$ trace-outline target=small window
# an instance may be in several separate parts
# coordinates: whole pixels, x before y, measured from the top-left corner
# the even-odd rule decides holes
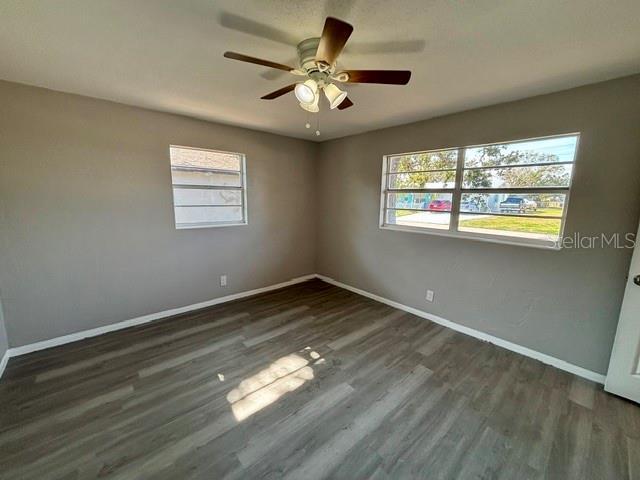
[[[197,228],[238,225],[247,224],[245,159],[243,154],[177,146],[170,146],[170,153],[174,206],[176,228]]]
[[[564,228],[579,134],[568,135],[494,144],[386,156],[384,160],[381,208],[381,227],[395,229],[550,247],[556,247]]]

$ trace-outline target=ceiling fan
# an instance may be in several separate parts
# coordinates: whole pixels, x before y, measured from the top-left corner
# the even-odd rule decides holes
[[[306,79],[286,86],[261,97],[265,100],[272,100],[293,91],[302,109],[315,113],[319,111],[319,103],[321,89],[328,100],[331,109],[337,108],[341,110],[351,107],[353,103],[347,96],[347,92],[336,86],[334,82],[343,83],[368,83],[406,85],[409,81],[411,76],[411,71],[403,70],[337,70],[336,62],[353,30],[353,25],[332,17],[327,16],[321,37],[307,38],[297,45],[299,68],[228,51],[224,53],[224,57],[231,59],[252,63],[286,71],[297,76],[306,77]]]

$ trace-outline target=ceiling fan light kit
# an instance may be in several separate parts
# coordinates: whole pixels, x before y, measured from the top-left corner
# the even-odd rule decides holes
[[[353,102],[347,97],[347,92],[341,89],[332,82],[349,83],[371,83],[401,85],[405,85],[410,81],[411,71],[393,70],[352,70],[336,71],[336,61],[354,29],[349,23],[327,16],[321,37],[308,38],[298,44],[297,48],[299,68],[294,67],[233,52],[225,52],[224,56],[231,59],[261,65],[286,71],[294,75],[308,77],[303,81],[289,85],[261,97],[266,100],[272,100],[293,91],[299,103],[300,107],[309,112],[315,113],[319,111],[319,91],[323,90],[331,109],[343,110],[352,106]]]
[[[314,102],[310,103],[306,103],[300,102],[300,107],[305,110],[312,113],[317,113],[319,110],[319,95],[316,95]]]
[[[294,89],[294,93],[296,97],[300,103],[309,104],[316,102],[318,95],[318,85],[313,79],[309,79],[303,82],[297,83]]]
[[[334,109],[340,105],[344,100],[347,96],[347,92],[339,89],[335,84],[332,83],[325,86],[323,90],[328,101],[331,109]]]

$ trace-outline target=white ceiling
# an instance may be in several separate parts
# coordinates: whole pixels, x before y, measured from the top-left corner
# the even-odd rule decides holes
[[[323,140],[557,90],[640,72],[640,0],[485,0],[463,1],[439,0],[268,0],[58,0],[54,1],[2,0],[0,7],[0,78],[8,80],[313,140]],[[329,111],[325,103],[318,117],[302,112],[291,94],[272,101],[259,100],[260,96],[293,82],[299,77],[223,58],[223,51],[231,50],[287,64],[295,59],[295,44],[306,37],[319,36],[327,14],[349,21],[356,28],[338,64],[351,69],[412,69],[413,75],[409,86],[355,85],[346,87],[355,106],[345,111]],[[304,125],[309,117],[320,120],[321,137],[316,138]]]

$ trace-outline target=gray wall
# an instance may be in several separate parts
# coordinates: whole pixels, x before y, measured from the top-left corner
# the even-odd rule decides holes
[[[275,283],[315,272],[315,159],[317,147],[309,142],[120,105],[104,101],[0,81],[0,282],[10,346],[18,346]],[[247,155],[249,226],[175,230],[168,149],[169,143],[242,152]],[[228,274],[229,284],[225,289],[219,286],[219,275]]]
[[[620,232],[636,232],[640,205],[640,75],[598,84],[322,143],[319,156],[318,217],[318,272],[352,285],[598,372],[606,371],[632,250],[599,249],[553,251],[378,229],[382,155],[392,153],[493,142],[580,131],[581,137],[565,234],[579,232],[585,235]],[[426,288],[435,289],[435,303],[424,301]]]

